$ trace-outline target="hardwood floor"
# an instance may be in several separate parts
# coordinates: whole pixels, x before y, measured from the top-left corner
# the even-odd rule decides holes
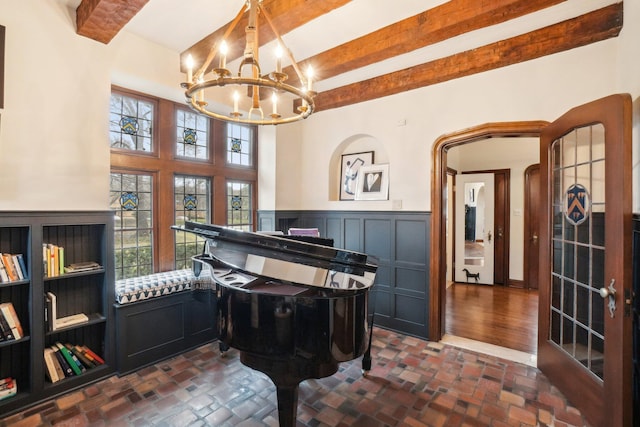
[[[538,294],[536,290],[529,290],[499,286],[491,286],[459,283],[455,283],[447,289],[446,304],[445,330],[447,334],[471,339],[513,349],[532,354],[537,354]]]

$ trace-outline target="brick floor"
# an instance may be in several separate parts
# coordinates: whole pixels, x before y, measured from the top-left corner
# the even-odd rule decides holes
[[[450,426],[588,426],[581,415],[537,369],[501,359],[376,328],[374,333],[372,370],[364,377],[361,373],[359,359],[341,364],[338,372],[331,377],[305,381],[300,384],[297,427],[347,426],[366,427],[405,426],[415,427]],[[220,426],[259,426],[278,427],[275,387],[266,375],[241,365],[237,351],[231,350],[222,358],[215,343],[121,377],[114,376],[0,420],[0,427],[71,426]]]

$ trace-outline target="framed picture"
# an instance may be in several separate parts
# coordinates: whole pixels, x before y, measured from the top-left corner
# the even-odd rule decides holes
[[[355,200],[357,181],[361,167],[372,165],[374,160],[374,154],[373,150],[368,152],[364,152],[348,154],[343,154],[341,164],[340,195],[340,200]]]
[[[373,164],[375,165],[364,166],[360,168],[358,175],[356,189],[356,195],[355,200],[388,200],[389,172],[389,164]]]

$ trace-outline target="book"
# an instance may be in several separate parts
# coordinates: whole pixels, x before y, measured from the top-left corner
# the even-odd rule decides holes
[[[49,277],[55,277],[58,275],[55,268],[56,264],[56,260],[57,246],[53,244],[49,243],[48,246],[48,271]]]
[[[24,280],[25,277],[22,271],[22,267],[20,265],[18,260],[17,255],[10,255],[13,264],[14,270],[17,274],[18,280]]]
[[[90,349],[87,346],[83,345],[84,346],[80,346],[86,356],[89,356],[100,364],[105,364],[104,360]]]
[[[15,339],[19,339],[24,336],[24,332],[14,307],[13,308],[13,303],[9,302],[0,304],[0,309],[10,328]]]
[[[16,256],[18,260],[18,262],[22,271],[24,278],[27,279],[29,278],[29,275],[27,270],[26,263],[22,254],[17,254]]]
[[[0,331],[2,334],[5,340],[7,341],[15,339],[15,338],[11,329],[7,321],[1,311],[0,312]]]
[[[63,355],[60,350],[57,346],[54,345],[50,347],[53,351],[54,355],[57,359],[61,367],[65,377],[69,377],[74,376],[74,371],[69,364],[67,360]]]
[[[55,356],[53,354],[53,350],[50,348],[44,348],[44,360],[46,369],[45,373],[48,378],[50,382],[54,383],[60,380],[59,375],[58,377],[58,372],[54,363]]]
[[[15,281],[19,280],[19,279],[13,265],[13,261],[11,255],[9,254],[3,253],[2,256],[2,261],[10,281]]]
[[[14,396],[17,394],[17,383],[15,379],[9,377],[4,379],[0,383],[0,400]]]
[[[78,346],[71,346],[73,345],[67,343],[65,345],[80,361],[87,369],[90,369],[96,366],[98,366],[93,361],[86,357]]]
[[[59,361],[55,354],[55,352],[53,349],[49,348],[51,351],[50,353],[53,364],[56,371],[57,377],[61,380],[65,378],[65,373],[62,366]]]
[[[58,252],[56,270],[57,270],[59,274],[64,274],[64,247],[58,247]]]
[[[54,343],[58,348],[60,352],[66,360],[73,371],[74,375],[79,375],[84,371],[80,367],[80,363],[77,358],[70,353],[68,349],[58,342]]]
[[[9,277],[3,262],[2,259],[2,255],[0,252],[0,283],[5,283],[10,281]]]
[[[90,271],[102,268],[102,266],[96,262],[91,261],[89,262],[74,263],[64,267],[64,273],[73,273],[77,272]]]
[[[44,276],[45,278],[49,277],[48,272],[48,247],[46,243],[42,243],[42,252],[43,260],[42,258]]]
[[[55,329],[58,329],[71,326],[82,323],[88,322],[89,318],[83,313],[79,313],[72,315],[55,319]]]
[[[57,308],[57,302],[56,295],[51,292],[46,292],[47,310],[47,318],[49,327],[49,331],[53,331],[56,330]]]
[[[320,236],[318,228],[289,228],[288,230],[288,234],[290,235],[301,236],[307,236],[318,237]]]

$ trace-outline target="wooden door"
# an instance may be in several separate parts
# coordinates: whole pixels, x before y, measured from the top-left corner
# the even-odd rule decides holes
[[[510,169],[494,171],[495,187],[495,193],[494,224],[495,233],[494,254],[494,284],[498,285],[507,286],[509,279],[509,244],[510,212]]]
[[[538,289],[539,257],[539,230],[540,224],[539,220],[540,198],[540,165],[536,164],[528,167],[525,171],[524,229],[524,276],[526,289]]]
[[[629,95],[614,95],[574,108],[544,129],[541,135],[540,178],[541,201],[540,220],[540,242],[538,366],[594,426],[622,427],[631,426],[632,410],[631,387],[632,369],[631,334],[630,297],[632,276],[631,255],[632,220],[631,211],[632,185],[631,162],[631,99]]]
[[[480,174],[460,174],[456,176],[455,207],[456,220],[455,225],[455,262],[454,277],[456,282],[462,282],[477,283],[493,285],[494,231],[494,177],[492,173],[482,173]]]

